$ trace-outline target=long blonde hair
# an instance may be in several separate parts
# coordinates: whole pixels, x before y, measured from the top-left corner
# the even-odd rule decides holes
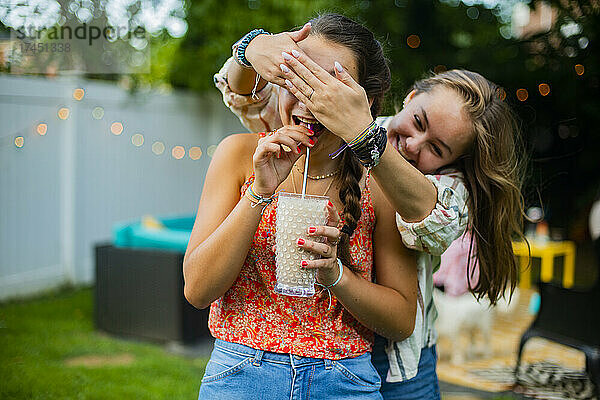
[[[518,265],[513,252],[511,239],[518,237],[525,240],[522,229],[524,214],[524,206],[521,191],[524,171],[521,154],[519,127],[513,111],[501,97],[501,89],[478,73],[465,70],[450,70],[416,82],[413,88],[418,92],[428,92],[439,86],[451,89],[464,100],[464,110],[471,120],[472,126],[473,141],[467,152],[456,161],[456,166],[463,174],[468,191],[469,225],[472,234],[471,238],[470,253],[476,248],[476,255],[480,268],[479,280],[471,290],[477,297],[487,296],[493,305],[502,296],[508,287],[512,293],[516,284],[518,275]],[[474,264],[469,253],[467,271],[470,288]]]

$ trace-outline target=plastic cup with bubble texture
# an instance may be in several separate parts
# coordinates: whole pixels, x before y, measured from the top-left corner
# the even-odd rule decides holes
[[[307,231],[309,227],[326,225],[327,217],[327,206],[329,198],[325,196],[302,195],[293,193],[279,192],[276,219],[276,274],[277,280],[275,291],[280,294],[292,296],[309,297],[315,295],[316,270],[301,268],[301,260],[313,260],[319,258],[317,254],[301,249],[297,244],[297,238],[308,239]],[[309,240],[316,240],[312,236]]]

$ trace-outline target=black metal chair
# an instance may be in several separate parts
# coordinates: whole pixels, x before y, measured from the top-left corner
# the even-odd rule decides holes
[[[600,390],[600,277],[598,277],[594,285],[590,290],[584,291],[564,288],[550,283],[539,282],[540,300],[540,307],[537,316],[531,325],[521,337],[515,371],[515,376],[518,371],[524,346],[527,341],[534,337],[541,337],[579,350],[585,353],[586,359],[586,370],[598,390]],[[594,241],[596,255],[600,266],[600,237]]]

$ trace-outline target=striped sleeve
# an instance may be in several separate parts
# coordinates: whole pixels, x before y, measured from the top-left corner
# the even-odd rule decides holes
[[[437,203],[431,213],[420,222],[405,222],[399,214],[396,215],[396,222],[404,243],[409,248],[435,255],[441,255],[453,241],[463,234],[466,228],[468,220],[468,210],[467,206],[468,192],[462,180],[462,176],[459,172],[454,171],[444,174],[426,176],[435,186],[437,190]]]
[[[248,95],[243,95],[233,92],[230,88],[227,81],[227,73],[231,64],[235,62],[232,57],[225,62],[220,71],[215,74],[213,78],[215,86],[221,91],[225,105],[238,117],[243,126],[253,132],[266,132],[274,130],[282,126],[278,110],[278,87],[268,82],[265,87],[256,93],[256,96]]]

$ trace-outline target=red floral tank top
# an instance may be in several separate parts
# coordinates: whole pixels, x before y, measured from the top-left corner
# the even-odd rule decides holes
[[[276,293],[275,254],[272,250],[275,240],[277,198],[266,207],[241,271],[237,279],[229,290],[210,306],[209,328],[214,337],[254,348],[277,353],[288,353],[301,356],[336,360],[360,355],[370,351],[373,339],[373,333],[361,324],[332,296],[330,309],[329,296],[326,290],[317,290],[317,294],[308,298],[287,296]],[[361,216],[350,242],[350,247],[353,260],[363,278],[372,280],[373,249],[372,240],[375,218],[369,187],[369,175],[361,196]],[[241,188],[241,196],[254,179],[252,175]]]

